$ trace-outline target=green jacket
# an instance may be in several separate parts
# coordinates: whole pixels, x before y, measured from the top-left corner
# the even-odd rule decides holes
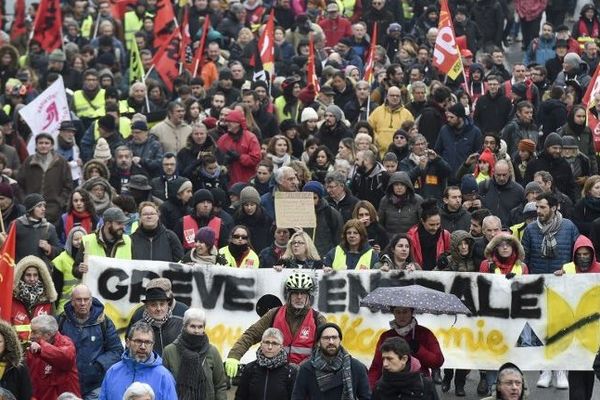
[[[222,359],[216,347],[211,344],[203,363],[203,368],[206,384],[206,391],[203,397],[206,400],[227,400],[227,382]],[[172,374],[177,382],[181,361],[180,354],[177,348],[177,343],[180,341],[178,337],[174,342],[165,347],[162,354],[163,364]]]

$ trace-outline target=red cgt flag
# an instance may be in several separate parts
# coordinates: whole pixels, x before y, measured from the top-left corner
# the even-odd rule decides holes
[[[17,0],[15,4],[15,13],[14,20],[11,27],[10,36],[11,40],[15,41],[17,38],[26,33],[25,20],[25,0]]]
[[[378,30],[378,26],[377,22],[374,22],[373,31],[368,55],[367,60],[365,67],[364,78],[367,82],[371,83],[373,77],[374,57],[376,52],[377,42]]]
[[[173,30],[172,27],[176,20],[171,0],[158,0],[156,8],[154,23],[154,47],[160,49],[168,43],[171,39]]]
[[[202,66],[203,60],[206,44],[207,37],[210,25],[210,16],[207,14],[205,17],[202,33],[199,46],[196,50],[194,58],[192,62],[192,68],[191,72],[193,77],[197,76]]]
[[[588,85],[586,92],[582,100],[583,105],[586,107],[587,113],[587,124],[591,131],[592,131],[594,144],[596,152],[600,151],[600,123],[598,116],[592,111],[600,100],[600,66],[598,66],[595,71],[592,79]]]
[[[162,46],[153,58],[153,63],[156,70],[160,76],[168,90],[171,92],[173,91],[173,81],[179,74],[179,57],[180,53],[179,50],[181,41],[180,30],[176,30],[171,33],[170,37],[164,46]]]
[[[440,0],[441,6],[438,27],[438,32],[435,44],[433,58],[433,66],[437,68],[440,72],[447,75],[450,79],[455,80],[463,71],[462,60],[457,45],[450,12],[448,6],[447,0]]]
[[[16,224],[12,224],[10,228],[7,236],[0,252],[0,318],[6,321],[10,321],[11,317],[14,268],[15,263],[14,261],[16,249]]]
[[[308,84],[312,84],[316,92],[320,92],[320,86],[319,81],[317,77],[316,72],[314,48],[314,42],[313,35],[311,32],[309,35],[309,50],[307,66],[306,71]]]
[[[193,57],[192,42],[189,30],[188,13],[189,15],[189,6],[186,6],[184,10],[183,20],[180,27],[181,37],[181,41],[179,58],[184,68],[192,73],[193,65]]]
[[[48,53],[62,46],[62,18],[61,13],[60,0],[41,0],[35,19],[33,29],[33,36],[32,38],[40,43],[42,48]]]
[[[263,70],[269,74],[269,79],[273,79],[274,69],[274,25],[275,27],[274,18],[274,9],[272,9],[269,16],[266,26],[262,34],[259,39],[258,43],[258,47],[263,68]]]
[[[138,1],[136,0],[111,0],[111,11],[113,16],[117,19],[122,20],[124,15],[127,11],[127,6],[133,6],[134,8]]]

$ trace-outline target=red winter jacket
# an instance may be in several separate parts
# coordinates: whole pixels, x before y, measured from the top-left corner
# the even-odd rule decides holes
[[[218,149],[225,155],[228,151],[233,150],[239,154],[239,159],[232,162],[228,167],[230,180],[229,187],[238,182],[247,182],[255,175],[257,166],[261,159],[261,149],[257,137],[251,132],[244,129],[239,139],[235,141],[233,136],[228,133],[220,137],[217,142]]]
[[[419,224],[412,226],[408,231],[407,235],[410,241],[411,246],[413,253],[414,262],[422,266],[424,265],[421,245],[418,230]],[[436,250],[436,261],[440,256],[441,254],[450,250],[450,235],[449,231],[443,229],[438,239]]]
[[[31,319],[41,315],[53,315],[53,310],[52,303],[48,302],[38,304],[35,306],[30,315],[23,303],[19,300],[13,297],[13,300],[11,314],[11,323],[15,328],[21,342],[29,341]]]
[[[421,371],[426,377],[431,375],[430,369],[440,368],[444,362],[444,358],[436,338],[430,330],[417,324],[413,332],[403,338],[409,342],[413,340],[417,341],[419,345],[417,353],[412,355],[421,363]],[[387,338],[394,337],[399,337],[398,333],[393,328],[381,334],[377,343],[374,357],[368,372],[369,384],[373,390],[377,382],[381,376],[383,363],[381,353],[379,350],[381,345]]]
[[[352,34],[351,24],[349,20],[344,17],[339,16],[335,19],[325,18],[319,21],[318,24],[322,29],[325,35],[327,47],[334,47],[342,38],[346,37],[350,37]]]
[[[55,336],[52,344],[43,340],[39,342],[41,348],[38,353],[34,353],[27,351],[26,359],[29,370],[33,388],[33,395],[36,400],[56,400],[57,397],[64,392],[71,392],[81,397],[80,391],[78,373],[76,363],[76,351],[73,342],[66,336],[64,336],[57,332]]]

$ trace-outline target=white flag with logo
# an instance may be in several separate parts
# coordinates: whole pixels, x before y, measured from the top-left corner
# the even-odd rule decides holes
[[[32,134],[27,147],[29,153],[33,154],[35,150],[35,138],[39,133],[44,132],[51,134],[56,140],[61,122],[65,120],[71,120],[65,89],[62,77],[60,75],[58,79],[31,102],[20,110],[19,112],[24,121],[31,127]]]

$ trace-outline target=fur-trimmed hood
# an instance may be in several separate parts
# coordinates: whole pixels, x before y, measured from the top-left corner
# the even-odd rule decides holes
[[[18,262],[15,268],[14,279],[13,296],[17,296],[17,284],[21,279],[25,271],[29,267],[37,267],[39,274],[39,276],[43,283],[45,291],[40,302],[55,302],[58,296],[48,268],[43,260],[38,257],[29,255],[25,257]]]
[[[499,245],[501,241],[505,240],[509,240],[511,243],[514,251],[515,249],[518,253],[518,260],[523,261],[525,257],[524,247],[523,247],[517,238],[510,234],[506,233],[500,233],[491,240],[486,247],[484,255],[488,259],[492,257],[492,254],[495,248]]]
[[[17,335],[12,326],[6,322],[0,319],[0,335],[4,338],[5,346],[5,350],[3,356],[3,361],[5,361],[11,366],[15,367],[21,364],[23,356],[22,348]]]
[[[102,177],[107,180],[111,179],[110,178],[110,172],[108,168],[102,161],[95,159],[91,159],[84,164],[83,169],[83,177],[84,183],[90,179],[90,172],[93,167],[98,168],[101,172]]]

